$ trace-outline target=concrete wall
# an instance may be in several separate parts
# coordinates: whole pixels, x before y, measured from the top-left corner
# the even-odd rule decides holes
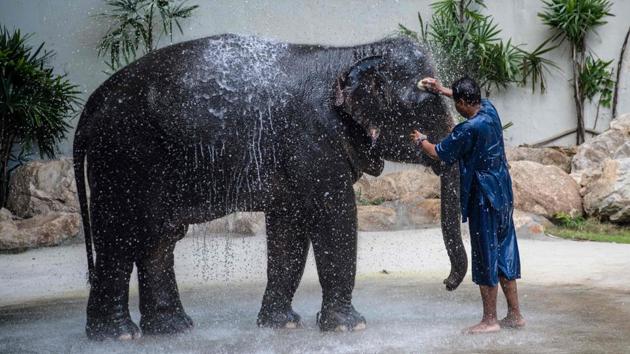
[[[201,5],[194,17],[184,23],[184,36],[175,35],[174,42],[227,32],[254,34],[290,42],[344,45],[363,43],[376,40],[395,32],[398,22],[417,29],[417,12],[421,11],[426,18],[430,15],[429,5],[432,0],[194,0],[188,2]],[[102,71],[106,69],[101,58],[97,57],[95,46],[106,30],[106,23],[92,16],[104,10],[104,0],[0,0],[0,24],[35,34],[32,43],[46,42],[46,48],[58,52],[53,62],[57,71],[68,73],[70,79],[80,85],[86,97],[107,77]],[[568,48],[560,48],[549,56],[561,66],[563,72],[554,73],[549,79],[549,89],[546,95],[532,94],[528,88],[515,88],[492,96],[504,122],[512,121],[515,125],[506,132],[506,138],[511,145],[535,142],[575,126],[575,113],[569,83]],[[503,29],[503,37],[510,37],[532,49],[550,34],[535,16],[542,6],[540,0],[487,0],[488,11]],[[613,10],[617,16],[609,19],[609,24],[599,29],[599,35],[588,38],[589,47],[604,59],[617,59],[622,41],[629,24],[630,0],[615,0]],[[630,112],[630,57],[626,61],[620,93],[619,112]],[[608,126],[610,115],[608,110],[603,110],[596,129],[601,130]],[[72,136],[60,148],[62,153],[70,154]],[[589,107],[587,127],[593,127],[593,107]],[[576,139],[572,136],[557,142],[570,145]]]

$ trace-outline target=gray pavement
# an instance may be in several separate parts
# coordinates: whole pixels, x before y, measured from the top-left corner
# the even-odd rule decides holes
[[[146,353],[292,353],[463,352],[550,352],[557,353],[630,352],[630,246],[589,242],[520,240],[524,276],[519,284],[524,313],[529,323],[523,331],[505,330],[497,334],[478,336],[460,335],[461,329],[480,320],[480,300],[478,292],[468,277],[457,291],[449,293],[444,290],[440,280],[448,273],[448,262],[438,228],[396,232],[360,233],[358,275],[354,304],[368,320],[368,330],[359,333],[321,334],[315,326],[315,315],[319,308],[321,295],[312,258],[308,262],[304,280],[295,298],[294,307],[303,316],[306,328],[297,330],[276,331],[256,328],[255,321],[265,283],[265,240],[262,236],[229,238],[204,235],[194,231],[178,245],[176,252],[177,273],[184,305],[197,325],[192,332],[172,337],[146,337],[132,343],[88,342],[83,331],[87,290],[85,279],[85,255],[82,244],[34,250],[14,255],[0,255],[0,352],[101,353],[141,352]],[[131,316],[138,321],[137,298],[132,295]],[[500,301],[500,314],[504,313],[505,303]]]

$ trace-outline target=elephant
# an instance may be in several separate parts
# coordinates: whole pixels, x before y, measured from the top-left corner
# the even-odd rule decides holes
[[[385,160],[430,166],[441,178],[442,208],[442,231],[452,270],[444,282],[448,291],[458,287],[467,271],[467,258],[460,234],[459,177],[457,166],[445,166],[421,154],[408,137],[413,128],[426,133],[433,142],[445,137],[454,126],[447,106],[438,95],[421,90],[415,85],[421,78],[435,74],[430,53],[417,42],[399,36],[368,44],[345,47],[293,44],[251,36],[224,34],[174,44],[151,52],[113,74],[88,98],[76,128],[73,146],[75,176],[85,234],[90,286],[87,308],[86,335],[91,339],[128,339],[150,334],[168,334],[186,331],[194,325],[181,304],[174,269],[174,250],[176,242],[184,237],[190,224],[207,222],[237,211],[264,211],[267,237],[267,283],[257,321],[259,327],[290,328],[301,326],[301,318],[290,305],[303,274],[309,248],[312,243],[323,300],[316,320],[321,331],[359,330],[366,326],[366,320],[352,305],[357,255],[357,209],[353,185],[364,173],[375,176],[382,172]],[[131,320],[128,307],[130,275],[135,264],[138,273],[140,318],[139,327]]]

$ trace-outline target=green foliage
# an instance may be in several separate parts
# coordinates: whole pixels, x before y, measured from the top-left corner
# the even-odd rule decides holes
[[[114,71],[136,59],[141,49],[143,55],[155,49],[157,44],[162,36],[169,36],[172,42],[174,24],[183,35],[183,31],[180,21],[191,16],[198,5],[186,6],[186,1],[164,0],[106,0],[109,11],[97,15],[113,22],[98,46],[98,52],[99,56],[109,55],[108,67]]]
[[[566,228],[574,229],[575,230],[579,230],[583,229],[586,223],[586,219],[581,216],[572,217],[572,216],[568,214],[563,212],[558,212],[560,213],[555,214],[553,218],[553,222],[557,225]]]
[[[440,0],[432,4],[433,14],[429,24],[425,24],[420,12],[418,16],[420,31],[416,32],[399,23],[399,29],[402,34],[409,36],[427,45],[436,55],[435,59],[438,65],[438,74],[446,85],[463,76],[467,75],[477,80],[488,94],[492,88],[500,90],[513,83],[524,84],[531,81],[533,91],[538,86],[542,92],[546,89],[545,74],[552,68],[558,68],[553,62],[542,56],[551,50],[550,41],[546,41],[532,52],[522,49],[520,45],[514,45],[511,40],[503,41],[500,37],[501,30],[489,15],[484,15],[480,10],[485,7],[484,0]]]
[[[559,213],[554,218],[555,225],[547,230],[548,233],[562,238],[574,240],[585,240],[601,242],[609,242],[630,244],[630,228],[619,225],[603,222],[593,218],[586,219],[582,217],[572,217],[565,213]]]
[[[355,195],[357,204],[365,206],[366,205],[380,205],[384,203],[385,199],[381,197],[373,199],[368,199],[362,198],[362,194],[360,190],[355,193]]]
[[[6,186],[8,182],[8,165],[12,160],[19,162],[25,160],[27,152],[31,151],[34,144],[39,148],[40,156],[54,157],[57,144],[64,139],[70,128],[67,120],[76,113],[80,92],[77,86],[68,81],[65,75],[56,75],[48,63],[55,53],[43,50],[44,42],[35,49],[27,43],[31,35],[22,35],[19,30],[11,32],[3,26],[0,30],[0,161],[2,169],[2,176],[0,187],[0,207],[6,202]],[[14,154],[17,143],[20,151]]]
[[[563,40],[567,40],[577,47],[578,51],[584,51],[584,39],[587,34],[596,27],[608,23],[603,19],[608,16],[614,16],[610,12],[612,5],[611,1],[607,0],[543,0],[544,6],[544,11],[538,14],[543,23],[555,29],[557,37]]]
[[[560,43],[567,41],[571,47],[571,56],[573,72],[573,86],[577,117],[577,144],[582,143],[585,139],[584,112],[585,99],[592,100],[595,95],[600,95],[597,113],[599,115],[599,105],[610,107],[611,102],[613,82],[610,78],[612,74],[607,68],[611,63],[599,59],[594,60],[591,55],[587,55],[587,47],[585,41],[586,35],[591,32],[597,27],[607,23],[604,19],[609,16],[614,16],[610,11],[613,3],[608,0],[542,0],[544,5],[543,12],[537,14],[545,24],[553,29],[553,35],[549,39]]]
[[[605,107],[610,108],[612,102],[612,98],[614,83],[612,79],[612,69],[609,68],[613,61],[604,61],[600,59],[594,59],[590,56],[586,58],[584,65],[580,70],[579,77],[580,92],[582,96],[582,100],[587,99],[590,101],[599,93],[599,104]]]

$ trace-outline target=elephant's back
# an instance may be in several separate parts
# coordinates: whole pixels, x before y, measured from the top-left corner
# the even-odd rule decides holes
[[[273,125],[274,112],[279,112],[289,100],[288,90],[285,86],[287,75],[281,64],[288,50],[288,45],[251,36],[221,35],[184,42],[157,50],[136,61],[110,78],[99,90],[106,93],[106,98],[97,101],[107,102],[108,110],[115,111],[115,115],[123,117],[137,116],[166,134],[170,134],[174,140],[187,141],[214,140],[217,134],[225,136],[237,129],[253,125]]]

